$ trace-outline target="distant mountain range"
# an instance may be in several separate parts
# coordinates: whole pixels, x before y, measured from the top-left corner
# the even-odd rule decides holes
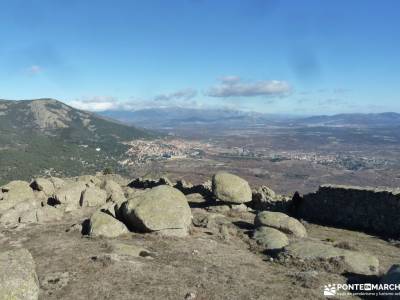
[[[88,112],[75,109],[63,103],[53,99],[40,99],[36,100],[17,101],[0,100],[0,182],[14,178],[26,179],[33,174],[39,174],[50,171],[54,175],[62,170],[62,175],[72,175],[79,174],[82,170],[93,171],[109,166],[114,168],[118,167],[117,158],[124,153],[126,147],[121,142],[138,138],[151,137],[155,133],[128,125]]]
[[[226,127],[227,126],[246,126],[260,122],[263,124],[271,124],[282,118],[275,115],[268,115],[259,113],[225,109],[201,109],[174,107],[169,108],[153,108],[134,111],[105,111],[98,113],[104,116],[108,117],[130,124],[135,124],[143,127],[157,129],[174,128],[180,126],[214,126],[218,125]]]
[[[169,108],[156,108],[133,111],[106,111],[100,112],[100,114],[129,124],[135,124],[144,127],[156,129],[174,128],[182,126],[215,126],[217,125],[225,127],[249,127],[266,125],[283,126],[324,126],[377,127],[387,127],[400,126],[400,114],[391,112],[371,114],[339,114],[330,116],[324,115],[307,117],[271,114],[265,114],[253,112],[248,112],[224,109],[198,109],[175,107]]]
[[[295,124],[301,125],[314,126],[351,126],[374,127],[387,127],[400,126],[400,114],[392,112],[387,112],[383,113],[375,113],[363,114],[359,113],[345,114],[338,114],[330,116],[314,116],[295,120]]]

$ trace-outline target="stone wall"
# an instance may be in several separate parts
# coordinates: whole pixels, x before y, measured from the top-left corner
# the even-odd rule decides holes
[[[296,209],[297,216],[311,222],[362,231],[387,237],[400,238],[400,189],[377,189],[368,187],[364,187],[332,185],[322,185],[317,192],[304,195]]]

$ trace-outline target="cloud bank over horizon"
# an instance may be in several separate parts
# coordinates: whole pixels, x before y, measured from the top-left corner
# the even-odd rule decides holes
[[[265,96],[269,97],[276,96],[287,96],[291,92],[291,88],[289,84],[285,81],[273,80],[264,80],[252,82],[245,82],[238,76],[227,76],[220,79],[220,83],[212,87],[208,90],[207,95],[211,97],[220,97],[224,98],[231,97],[248,97]]]
[[[260,99],[267,98],[272,102],[277,99],[288,96],[292,92],[292,88],[286,81],[272,80],[245,81],[238,76],[225,76],[220,78],[218,84],[210,87],[200,93],[195,88],[186,88],[171,92],[158,94],[151,98],[143,99],[133,96],[128,97],[128,99],[122,99],[112,96],[96,96],[79,98],[69,102],[70,105],[80,109],[92,111],[119,110],[135,110],[144,108],[165,107],[191,107],[195,108],[204,107],[225,107],[233,106],[237,108],[241,108],[241,104],[245,98],[247,103],[254,101],[255,98]],[[203,102],[204,98],[213,99],[220,98],[220,101],[213,101]]]

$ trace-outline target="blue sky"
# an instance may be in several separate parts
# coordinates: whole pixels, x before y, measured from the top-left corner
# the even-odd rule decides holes
[[[158,0],[129,1],[77,0],[0,0],[0,98],[9,99],[56,98],[80,108],[95,110],[108,109],[135,109],[157,106],[223,107],[272,113],[307,114],[328,114],[346,112],[363,112],[400,111],[400,17],[400,1],[340,0],[331,1],[315,0],[294,1],[264,0]]]

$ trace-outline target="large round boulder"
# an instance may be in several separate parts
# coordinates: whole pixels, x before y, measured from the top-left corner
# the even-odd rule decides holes
[[[286,233],[293,235],[297,237],[303,238],[307,236],[307,233],[305,228],[297,219],[290,217],[284,213],[267,211],[263,211],[258,213],[256,217],[254,222],[256,226],[265,226],[274,228]]]
[[[188,232],[192,217],[190,208],[187,200],[183,193],[176,189],[167,185],[160,185],[138,195],[123,203],[121,210],[123,218],[128,225],[134,230],[145,232],[151,232],[156,231],[166,235],[186,236]]]
[[[267,250],[275,250],[280,249],[288,245],[289,241],[286,235],[280,231],[276,229],[262,226],[256,229],[253,234],[253,238],[257,241],[257,243],[264,247]]]
[[[225,202],[232,203],[240,203],[238,204],[249,202],[252,200],[252,192],[250,187],[247,181],[235,175],[229,173],[223,172],[218,172],[213,176],[212,181],[212,188],[214,196],[218,199]]]
[[[24,249],[18,249],[0,253],[0,299],[15,299],[34,300],[38,299],[39,293],[39,284],[35,268],[35,263],[32,256],[28,250]]]
[[[113,217],[101,211],[97,211],[92,215],[90,219],[89,230],[90,235],[95,236],[103,236],[109,238],[113,238],[125,233],[129,232],[127,228],[124,224]]]

